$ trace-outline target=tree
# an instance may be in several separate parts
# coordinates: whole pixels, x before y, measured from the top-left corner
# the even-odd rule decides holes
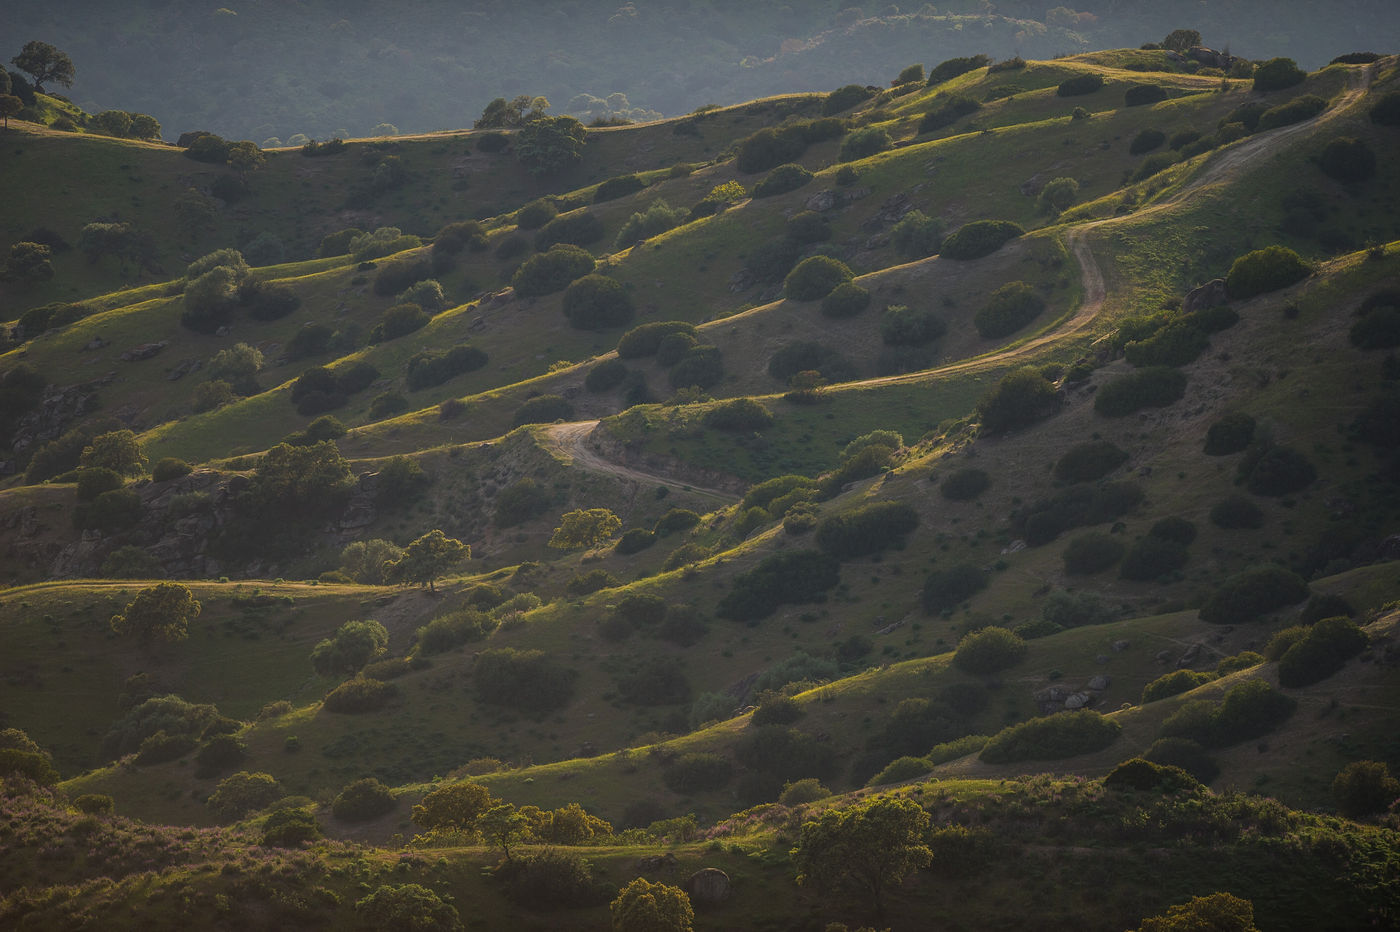
[[[130,137],[141,139],[159,139],[161,132],[161,124],[152,116],[140,113],[131,115]]]
[[[434,581],[452,566],[470,558],[470,547],[459,540],[447,537],[441,529],[434,529],[409,544],[400,558],[390,565],[391,576],[402,582],[413,582],[426,583],[430,591],[435,591]]]
[[[581,159],[587,131],[579,121],[571,117],[562,116],[558,117],[542,117],[528,123],[519,133],[516,140],[516,157],[530,174],[538,177],[554,173],[568,167]]]
[[[1254,923],[1252,902],[1226,893],[1214,893],[1203,897],[1194,897],[1186,903],[1172,906],[1162,915],[1144,920],[1138,932],[1259,932]]]
[[[682,889],[659,882],[652,882],[638,876],[619,891],[617,898],[610,904],[614,932],[689,932],[693,929],[694,913],[688,895]]]
[[[283,443],[272,447],[259,462],[252,481],[251,498],[255,510],[282,517],[318,514],[338,505],[349,492],[354,483],[348,464],[333,441],[323,441],[309,446],[293,446]]]
[[[244,395],[256,394],[258,390],[256,375],[263,365],[264,359],[262,352],[248,343],[240,342],[230,348],[222,350],[212,357],[207,367],[211,379],[221,379],[229,382],[238,393]]]
[[[502,97],[492,100],[485,108],[482,116],[472,126],[476,129],[488,129],[517,127],[533,121],[545,118],[545,112],[550,106],[549,100],[542,96],[519,95],[509,101]]]
[[[126,429],[98,435],[81,453],[79,465],[86,468],[100,467],[110,469],[121,475],[139,475],[144,471],[148,462],[142,446],[132,430]]]
[[[621,520],[608,509],[596,508],[569,512],[561,515],[561,525],[555,530],[547,546],[564,550],[587,549],[597,547],[616,535],[621,528]]]
[[[376,620],[346,622],[336,632],[333,638],[323,639],[315,645],[311,654],[312,666],[320,675],[354,674],[386,649],[389,637],[386,628]]]
[[[398,885],[381,885],[354,905],[357,912],[362,915],[368,927],[385,932],[457,932],[462,929],[459,912],[431,890],[417,883]]]
[[[390,582],[389,566],[402,558],[404,550],[391,542],[383,539],[372,539],[365,541],[356,541],[346,546],[341,554],[340,562],[342,571],[356,582],[368,585],[386,585]]]
[[[36,40],[31,40],[25,44],[20,53],[12,59],[12,63],[21,70],[31,75],[33,79],[34,91],[44,94],[43,82],[52,81],[71,88],[74,77],[74,67],[71,58],[51,44]]]
[[[909,872],[926,866],[932,861],[932,853],[923,840],[930,824],[929,815],[913,800],[883,797],[845,808],[828,810],[818,819],[808,821],[802,827],[798,845],[790,852],[798,871],[797,882],[825,892],[843,884],[852,887],[868,896],[878,916],[883,916],[883,893],[888,886],[899,884]]]
[[[1332,791],[1339,810],[1349,818],[1361,818],[1384,811],[1400,796],[1400,782],[1393,777],[1385,763],[1367,760],[1349,762],[1336,776],[1332,784]]]
[[[483,836],[501,847],[505,860],[510,861],[510,846],[519,841],[529,833],[531,825],[530,819],[512,804],[500,802],[481,814],[477,821],[477,827]]]
[[[180,583],[162,583],[141,590],[120,614],[113,616],[110,622],[111,629],[122,636],[134,636],[143,644],[155,638],[171,642],[182,640],[187,636],[189,622],[200,615],[202,604],[194,598],[189,588]]]
[[[1161,44],[1166,49],[1178,52],[1184,52],[1193,47],[1202,46],[1202,36],[1199,31],[1192,29],[1176,29],[1167,35]]]
[[[244,140],[229,144],[226,158],[229,165],[241,174],[245,174],[264,165],[266,160],[264,155],[254,142]]]
[[[9,117],[16,115],[23,109],[24,104],[21,98],[8,94],[0,95],[0,117],[4,118],[4,125],[7,130]]]
[[[412,808],[410,818],[414,824],[427,831],[442,829],[468,832],[475,831],[479,818],[496,804],[486,787],[472,782],[461,782],[438,787],[424,796],[420,803]]]
[[[130,114],[121,110],[108,110],[98,113],[93,117],[93,121],[103,134],[119,138],[125,138],[129,133],[132,126],[132,118]]]
[[[9,255],[0,274],[0,278],[30,284],[52,279],[55,273],[51,261],[52,251],[49,246],[30,242],[18,242],[11,246]]]

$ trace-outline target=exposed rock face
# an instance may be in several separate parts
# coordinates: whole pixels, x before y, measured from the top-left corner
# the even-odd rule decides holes
[[[732,887],[729,877],[724,871],[714,868],[705,868],[691,875],[684,884],[684,888],[694,903],[699,906],[717,906],[727,901],[732,894]]]
[[[1207,282],[1191,290],[1183,300],[1183,313],[1191,313],[1222,305],[1228,302],[1225,279],[1218,278]]]
[[[120,357],[123,361],[138,361],[151,358],[160,353],[169,345],[168,341],[161,341],[141,344],[122,353]]]
[[[60,388],[51,387],[45,393],[38,407],[21,418],[13,432],[11,446],[18,454],[58,438],[69,423],[100,408],[97,389],[115,379],[115,373],[110,373],[98,379]]]

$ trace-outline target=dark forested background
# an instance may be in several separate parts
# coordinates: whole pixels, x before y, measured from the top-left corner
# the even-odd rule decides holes
[[[365,135],[382,123],[404,133],[468,126],[492,97],[524,94],[548,96],[555,112],[646,118],[783,92],[825,90],[847,83],[888,83],[899,65],[977,53],[1038,58],[1160,40],[1173,28],[1196,28],[1208,44],[1247,57],[1291,56],[1306,68],[1317,68],[1338,54],[1388,43],[1400,34],[1400,5],[1391,0],[1079,0],[1078,7],[1050,6],[1055,0],[954,0],[949,3],[851,6],[843,0],[440,0],[227,0],[229,6],[183,0],[61,0],[49,3],[8,4],[3,21],[5,60],[31,38],[50,42],[72,55],[78,77],[67,95],[90,113],[113,108],[155,115],[168,139],[193,128],[258,142],[295,136]]]

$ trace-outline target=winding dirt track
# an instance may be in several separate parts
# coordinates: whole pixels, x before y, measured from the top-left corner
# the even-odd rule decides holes
[[[990,368],[1034,353],[1048,345],[1084,331],[1099,314],[1106,296],[1105,278],[1088,243],[1088,233],[1113,224],[1134,221],[1172,209],[1205,188],[1225,184],[1237,177],[1254,163],[1274,153],[1291,140],[1309,133],[1358,106],[1373,78],[1375,65],[1368,65],[1350,75],[1351,86],[1317,118],[1256,134],[1212,157],[1197,177],[1163,200],[1126,215],[1086,222],[1065,230],[1064,241],[1080,267],[1083,300],[1076,312],[1059,326],[1015,346],[928,370],[843,383],[835,390],[925,381],[934,377]],[[607,460],[586,442],[599,420],[591,420],[552,425],[544,429],[545,438],[557,449],[569,455],[577,466],[638,481],[656,482],[732,501],[736,498],[729,493],[682,483],[662,473],[649,473]]]

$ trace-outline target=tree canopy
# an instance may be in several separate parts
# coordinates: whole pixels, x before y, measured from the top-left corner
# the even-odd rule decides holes
[[[18,68],[32,76],[35,92],[44,93],[43,82],[50,81],[61,84],[67,87],[72,85],[75,72],[71,58],[51,44],[36,40],[28,41],[19,54],[12,59],[12,63]]]
[[[844,808],[828,810],[819,818],[802,825],[798,846],[790,851],[798,873],[797,882],[825,892],[844,885],[866,894],[877,913],[882,912],[884,890],[900,882],[911,871],[927,866],[932,861],[932,853],[923,840],[930,823],[929,815],[913,800],[882,797]]]
[[[441,529],[434,529],[410,543],[400,558],[390,565],[391,575],[399,582],[426,584],[430,590],[434,590],[434,581],[454,565],[470,558],[470,547],[459,540],[447,537]]]
[[[548,543],[549,547],[563,550],[586,549],[598,546],[610,539],[621,530],[621,520],[608,509],[595,508],[571,511],[561,516],[561,524],[554,532]]]
[[[190,588],[178,583],[162,583],[141,590],[120,614],[112,616],[110,626],[118,634],[135,637],[143,643],[156,639],[172,642],[187,638],[189,622],[200,615],[202,604],[194,598]]]

